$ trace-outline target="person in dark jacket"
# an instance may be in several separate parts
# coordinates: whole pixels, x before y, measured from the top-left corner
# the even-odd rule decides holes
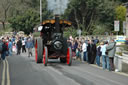
[[[17,55],[20,55],[22,46],[22,43],[20,37],[19,40],[17,42]]]
[[[7,48],[6,41],[3,37],[2,42],[3,42],[1,55],[2,60],[5,60]]]
[[[96,46],[92,40],[90,40],[87,48],[88,56],[88,63],[93,64],[94,64],[94,63],[96,56]]]
[[[99,40],[97,36],[96,35],[96,39],[94,41],[95,44],[99,43]]]
[[[99,67],[100,65],[100,59],[102,52],[101,51],[101,47],[103,44],[103,42],[101,42],[99,46],[97,46],[96,59],[96,63]]]

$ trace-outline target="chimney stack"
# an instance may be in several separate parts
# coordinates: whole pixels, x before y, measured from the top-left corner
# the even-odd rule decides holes
[[[60,24],[59,21],[60,23],[59,16],[60,15],[55,15],[55,28],[57,33],[61,32],[60,31]]]

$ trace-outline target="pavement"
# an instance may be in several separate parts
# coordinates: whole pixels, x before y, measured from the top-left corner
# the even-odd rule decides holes
[[[81,62],[77,60],[73,60],[72,65],[73,66],[67,66],[69,65],[60,63],[58,59],[54,60],[49,60],[48,66],[46,67],[42,64],[36,64],[35,61],[35,57],[33,56],[29,58],[28,56],[27,58],[27,53],[22,53],[21,55],[17,55],[13,54],[13,56],[11,56],[7,57],[5,61],[0,62],[0,85],[128,85],[128,78],[127,74],[124,74],[112,72],[106,70],[102,70],[102,68],[95,65],[91,65],[84,62]]]

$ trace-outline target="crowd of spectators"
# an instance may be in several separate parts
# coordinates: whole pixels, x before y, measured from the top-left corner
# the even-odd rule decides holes
[[[12,54],[20,55],[22,51],[22,53],[26,52],[24,53],[28,52],[28,57],[32,56],[32,48],[34,47],[34,43],[33,36],[31,35],[27,36],[23,35],[25,36],[21,36],[15,35],[16,36],[12,35],[14,36],[1,36],[0,39],[0,55],[1,53],[0,59],[5,60],[5,57],[8,56],[12,56]]]
[[[100,41],[97,36],[95,39],[94,37],[90,38],[83,37],[79,37],[73,38],[71,35],[68,40],[67,39],[69,45],[72,49],[73,58],[76,59],[77,59],[83,62],[87,62],[89,64],[96,64],[101,67],[101,65],[103,69],[106,69],[110,71],[114,71],[114,58],[116,50],[116,41],[115,43],[114,39],[110,39],[108,42],[108,40],[104,41]]]
[[[68,40],[67,39],[68,44],[71,48],[72,50],[72,54],[74,59],[77,59],[83,62],[87,62],[89,64],[97,64],[98,66],[102,66],[104,70],[105,69],[106,69],[110,71],[114,71],[114,58],[116,50],[116,41],[115,43],[114,39],[110,39],[108,42],[108,40],[104,41],[100,41],[97,36],[95,39],[94,37],[90,38],[82,37],[77,37],[73,38],[71,35]],[[29,36],[13,36],[1,37],[0,42],[0,48],[1,56],[2,60],[4,60],[6,56],[12,56],[12,53],[14,53],[18,55],[22,54],[20,53],[28,52],[28,57],[32,56],[32,49],[34,46],[34,41],[32,36],[31,35]],[[22,52],[21,50],[22,48]]]

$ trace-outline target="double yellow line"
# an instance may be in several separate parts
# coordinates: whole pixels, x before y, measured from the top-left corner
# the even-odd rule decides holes
[[[6,59],[4,60],[3,61],[3,66],[2,79],[1,85],[6,85],[4,84],[9,85],[10,85],[10,78],[9,69],[9,65],[7,59]],[[4,82],[7,81],[7,83]]]

